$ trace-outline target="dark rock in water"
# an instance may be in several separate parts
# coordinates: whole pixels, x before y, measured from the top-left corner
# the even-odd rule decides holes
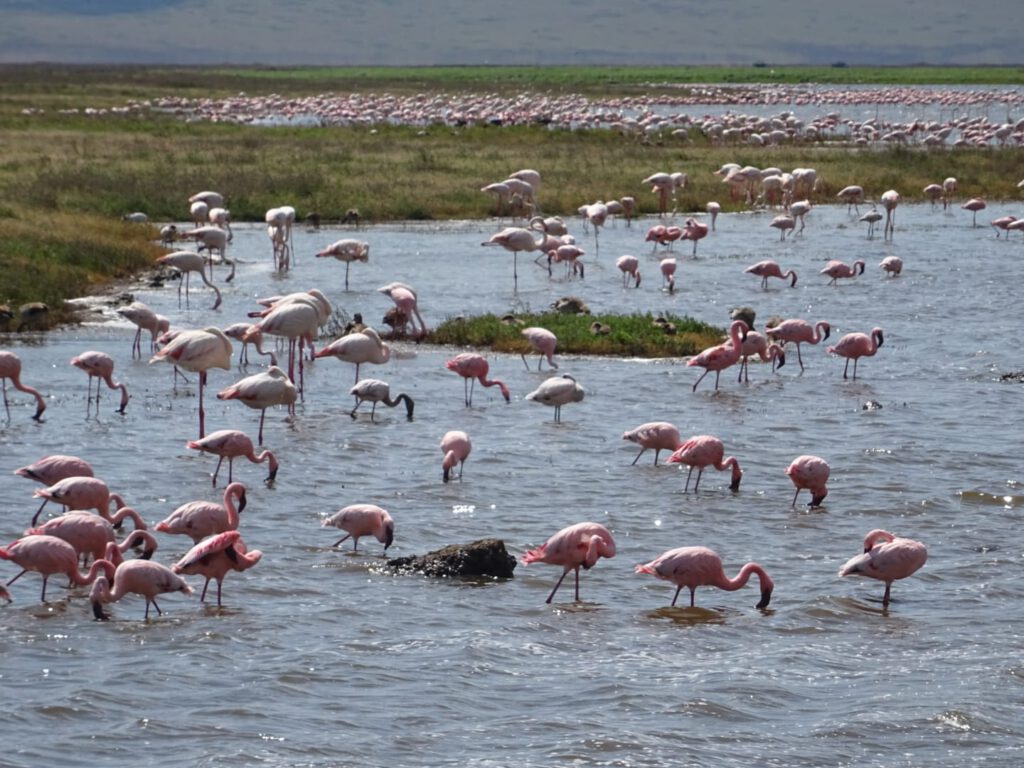
[[[883,405],[879,402],[874,400],[867,400],[862,406],[862,410],[877,410],[882,409]]]
[[[430,576],[449,576],[511,578],[516,564],[515,558],[509,555],[502,540],[493,538],[476,540],[472,543],[450,545],[422,556],[415,556],[396,558],[387,561],[387,567],[400,571],[423,573]]]
[[[1018,371],[1002,374],[999,379],[1002,381],[1024,382],[1024,371]]]

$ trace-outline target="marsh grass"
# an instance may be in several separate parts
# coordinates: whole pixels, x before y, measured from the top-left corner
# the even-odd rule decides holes
[[[430,333],[428,340],[433,343],[510,353],[527,353],[528,360],[532,353],[521,333],[523,327],[539,326],[550,330],[558,339],[556,354],[581,354],[605,356],[630,356],[652,358],[688,356],[723,341],[725,330],[685,317],[667,315],[663,318],[675,326],[675,335],[667,334],[662,326],[655,324],[653,315],[579,315],[553,313],[519,315],[516,323],[506,323],[498,316],[490,314],[469,318],[455,318],[447,320]],[[608,326],[608,333],[596,334],[590,329],[594,323]]]

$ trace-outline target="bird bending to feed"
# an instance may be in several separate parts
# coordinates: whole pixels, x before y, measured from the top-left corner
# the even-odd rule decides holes
[[[567,403],[578,402],[584,400],[585,392],[572,376],[566,374],[559,377],[554,377],[547,379],[539,385],[537,389],[525,395],[525,400],[531,400],[554,407],[554,419],[556,423],[561,421],[561,407]]]
[[[848,265],[841,261],[837,260],[831,260],[827,263],[826,267],[820,270],[820,274],[828,275],[831,279],[829,284],[834,286],[838,284],[837,280],[841,278],[853,278],[860,274],[864,274],[865,264],[864,260],[858,259],[852,265]]]
[[[413,332],[421,339],[426,337],[428,329],[418,309],[418,301],[416,292],[408,285],[396,281],[376,289],[381,293],[387,295],[393,302],[397,311],[408,320],[412,327]],[[417,321],[419,326],[417,330]]]
[[[237,530],[239,523],[239,515],[245,509],[247,501],[245,485],[239,482],[233,482],[225,489],[222,504],[200,500],[188,502],[181,505],[155,527],[157,532],[179,535],[188,535],[196,544],[206,537],[229,530]],[[238,504],[235,508],[236,499]]]
[[[368,327],[361,331],[350,333],[332,342],[315,353],[314,358],[334,357],[344,362],[350,362],[356,366],[354,383],[358,383],[360,366],[365,363],[369,363],[378,365],[386,363],[390,358],[391,350],[390,346],[383,342],[380,337],[374,329]]]
[[[118,553],[122,553],[133,547],[146,547],[141,558],[149,559],[157,548],[157,541],[146,529],[146,524],[135,510],[129,507],[123,507],[114,515],[112,523],[89,511],[72,511],[51,519],[41,525],[30,528],[25,533],[54,536],[71,544],[85,564],[90,557],[94,560],[104,559],[108,544],[113,544]],[[116,528],[125,518],[131,518],[135,528],[118,544]]]
[[[149,360],[149,364],[164,361],[190,372],[198,373],[199,439],[205,435],[205,413],[203,401],[203,395],[207,378],[207,371],[211,368],[231,369],[232,342],[218,327],[208,327],[201,330],[186,331],[178,335],[161,349]]]
[[[92,476],[71,476],[62,479],[46,488],[34,490],[33,497],[44,500],[32,519],[31,525],[35,526],[42,510],[48,502],[52,501],[72,510],[84,510],[95,509],[99,515],[108,521],[114,521],[109,507],[113,501],[115,511],[125,506],[123,498],[118,493],[111,493],[105,482]]]
[[[346,534],[331,546],[336,547],[349,538],[353,538],[353,551],[357,551],[359,537],[372,535],[384,545],[384,552],[393,543],[394,531],[394,521],[388,512],[377,505],[366,503],[357,503],[345,507],[323,520],[322,527],[334,527],[346,531]]]
[[[801,455],[792,461],[785,471],[793,483],[796,489],[791,506],[795,506],[800,490],[808,488],[812,497],[808,507],[818,507],[829,493],[826,485],[830,472],[830,467],[824,459],[811,455]]]
[[[774,586],[773,581],[761,566],[753,562],[746,563],[737,575],[730,579],[725,573],[719,555],[709,548],[698,546],[689,546],[668,550],[653,561],[635,566],[635,573],[646,573],[678,585],[671,604],[675,606],[680,591],[685,587],[690,590],[690,608],[695,606],[695,591],[698,586],[710,586],[729,591],[735,591],[745,586],[751,575],[756,574],[760,580],[761,598],[756,607],[761,610],[768,607]]]
[[[446,361],[445,366],[464,378],[464,385],[465,405],[470,406],[472,402],[473,389],[477,380],[485,387],[498,386],[506,402],[510,402],[510,391],[503,381],[496,379],[491,380],[487,378],[489,371],[489,365],[486,359],[481,355],[476,353],[466,352],[458,355]]]
[[[922,567],[927,559],[927,548],[922,542],[897,536],[885,530],[876,529],[869,532],[865,538],[863,553],[855,556],[845,563],[838,571],[838,576],[859,575],[885,582],[885,590],[883,598],[883,607],[887,607],[890,601],[890,593],[892,582],[910,576]]]
[[[14,474],[41,483],[45,486],[50,486],[69,477],[93,477],[94,473],[90,464],[79,457],[59,454],[53,454],[45,457],[29,465],[14,470]]]
[[[795,286],[797,282],[797,275],[795,271],[791,269],[783,273],[778,263],[772,260],[764,260],[753,265],[745,269],[744,272],[761,277],[761,287],[767,289],[768,285],[768,278],[773,277],[791,280],[791,287]]]
[[[375,409],[378,402],[390,407],[395,407],[404,402],[407,413],[407,420],[412,421],[414,408],[414,403],[411,397],[404,393],[398,394],[393,400],[390,396],[390,388],[387,382],[376,379],[362,379],[350,390],[350,394],[354,395],[356,399],[356,405],[350,413],[351,418],[355,419],[357,409],[365,401],[372,402],[371,423],[374,419]]]
[[[217,400],[236,400],[250,408],[261,411],[258,434],[258,443],[263,445],[263,431],[266,409],[275,405],[286,405],[291,413],[297,398],[297,389],[284,371],[275,365],[265,371],[249,376],[218,392]]]
[[[193,546],[171,569],[174,574],[200,575],[206,578],[199,602],[204,602],[210,579],[217,579],[217,606],[221,608],[222,583],[227,573],[231,570],[241,572],[252,567],[260,561],[263,553],[259,550],[248,551],[237,529],[221,533],[200,542]]]
[[[870,335],[862,333],[849,333],[840,338],[836,344],[827,348],[827,352],[846,358],[843,378],[846,379],[850,360],[854,361],[853,379],[856,379],[857,371],[857,362],[861,356],[873,356],[882,345],[884,340],[883,331],[880,327],[872,328]]]
[[[455,464],[459,463],[459,471],[458,478],[461,482],[464,463],[472,448],[470,438],[464,431],[456,430],[451,430],[442,437],[440,444],[441,451],[444,455],[442,464],[443,474],[443,482],[449,482]]]
[[[895,277],[900,275],[903,267],[902,259],[896,256],[886,256],[878,266],[889,275]]]
[[[636,256],[628,255],[622,255],[616,261],[616,267],[622,272],[623,288],[626,288],[630,279],[634,280],[634,287],[638,288],[641,282],[641,276],[639,268],[639,261]]]
[[[738,381],[749,383],[748,359],[752,356],[757,356],[764,362],[772,361],[772,371],[785,366],[785,355],[783,347],[777,343],[768,344],[768,339],[758,332],[751,330],[747,334],[743,342]]]
[[[649,449],[655,449],[654,463],[656,467],[661,450],[675,451],[682,446],[679,430],[674,424],[667,422],[648,422],[623,433],[622,438],[641,446],[641,450],[634,459],[631,465],[635,465],[644,452]]]
[[[662,286],[667,289],[670,294],[674,294],[675,284],[675,274],[677,270],[677,259],[673,257],[662,258],[659,264],[659,268],[663,278]]]
[[[178,286],[178,302],[180,308],[182,281],[185,286],[186,307],[188,306],[189,296],[189,281],[191,273],[198,273],[202,281],[216,293],[216,301],[211,309],[216,310],[222,302],[222,296],[218,287],[209,280],[206,275],[206,266],[207,260],[199,254],[191,251],[177,251],[157,258],[156,262],[172,268],[183,274]]]
[[[97,413],[100,394],[100,382],[105,382],[109,389],[122,391],[120,405],[116,412],[123,414],[129,401],[129,396],[126,384],[113,381],[114,360],[107,354],[97,351],[87,351],[71,359],[70,363],[84,372],[88,375],[87,398],[87,412],[91,407],[91,383],[93,378],[98,378],[96,395]]]
[[[157,610],[158,616],[163,614],[156,601],[156,595],[180,591],[187,595],[192,594],[192,589],[183,578],[176,574],[168,567],[150,560],[131,559],[118,566],[112,577],[113,588],[110,584],[110,576],[101,576],[95,580],[90,596],[95,619],[106,620],[110,617],[103,611],[102,604],[118,601],[127,594],[132,593],[141,595],[147,599],[144,618],[148,620],[150,604]]]
[[[792,342],[796,345],[799,364],[803,372],[804,368],[802,361],[800,344],[804,343],[817,344],[829,337],[831,329],[830,324],[824,321],[819,321],[813,326],[805,320],[797,318],[786,320],[771,328],[766,328],[766,334],[774,340],[784,344]]]
[[[118,308],[116,312],[137,327],[132,348],[132,358],[141,358],[141,335],[143,330],[149,331],[151,335],[151,352],[156,352],[156,341],[159,335],[169,330],[169,322],[167,318],[159,315],[143,302],[135,301],[128,305]]]
[[[262,350],[263,333],[253,324],[245,322],[240,322],[229,325],[223,329],[226,336],[231,339],[242,343],[242,349],[239,356],[239,369],[248,364],[247,350],[250,343],[254,345],[258,354],[269,357],[271,366],[277,366],[276,355],[271,351]]]
[[[532,350],[539,354],[537,371],[541,371],[541,363],[546,359],[550,367],[557,370],[558,366],[553,360],[553,356],[557,342],[557,337],[549,330],[539,327],[528,327],[521,330],[521,334],[527,341]],[[525,351],[522,355],[524,364],[529,371],[529,365],[526,359]]]
[[[538,562],[562,566],[564,570],[545,602],[550,603],[570,569],[575,572],[575,601],[579,602],[579,567],[589,569],[594,566],[600,557],[611,558],[615,556],[616,548],[614,540],[607,528],[597,523],[583,522],[564,528],[552,536],[538,548],[526,552],[522,559],[524,565]]]
[[[47,407],[44,399],[37,389],[22,383],[20,379],[21,371],[21,361],[15,354],[7,351],[0,351],[0,384],[2,384],[3,397],[7,418],[10,419],[10,412],[7,394],[7,380],[10,379],[14,388],[32,395],[36,399],[37,409],[32,418],[37,421],[41,421],[41,416]]]
[[[212,477],[212,486],[216,487],[217,477],[224,458],[229,459],[229,484],[233,482],[233,459],[241,457],[258,464],[268,461],[269,472],[265,482],[269,484],[275,480],[279,465],[273,453],[266,449],[257,455],[251,440],[245,433],[238,430],[218,430],[199,440],[193,440],[186,443],[187,448],[217,455],[219,460]]]
[[[687,464],[689,468],[686,484],[684,491],[688,491],[688,487],[693,468],[698,467],[698,475],[695,487],[696,493],[703,472],[706,467],[711,466],[720,471],[724,471],[731,468],[730,491],[738,491],[742,477],[742,471],[736,458],[731,456],[727,459],[724,458],[724,446],[721,440],[716,437],[708,435],[698,435],[690,438],[675,450],[667,460],[669,464],[676,463]]]
[[[346,264],[345,281],[345,290],[349,290],[349,270],[352,261],[368,262],[369,244],[355,239],[342,239],[332,244],[323,250],[316,253],[316,257],[332,257]]]
[[[6,587],[11,585],[26,572],[39,572],[43,579],[41,601],[45,602],[46,587],[49,577],[59,572],[67,575],[72,585],[82,586],[91,584],[104,572],[111,575],[114,566],[109,562],[101,559],[94,562],[87,574],[81,573],[78,568],[79,554],[70,543],[51,535],[29,534],[14,541],[6,547],[0,547],[0,559],[12,561],[23,570],[7,582]]]
[[[705,350],[687,360],[687,366],[703,367],[705,370],[693,385],[692,391],[696,391],[699,384],[706,375],[713,370],[716,374],[715,388],[717,392],[721,371],[739,361],[742,354],[742,344],[748,331],[748,324],[742,320],[735,320],[730,324],[728,341]]]

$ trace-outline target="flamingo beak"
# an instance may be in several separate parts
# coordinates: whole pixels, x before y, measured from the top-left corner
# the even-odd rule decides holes
[[[761,594],[761,598],[760,602],[756,606],[756,608],[762,610],[768,607],[772,595],[773,587],[769,587],[762,590]]]

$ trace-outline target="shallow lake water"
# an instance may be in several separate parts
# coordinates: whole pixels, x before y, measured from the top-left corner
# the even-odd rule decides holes
[[[235,474],[250,490],[240,529],[249,548],[265,553],[256,568],[226,578],[222,610],[177,593],[159,600],[165,615],[143,621],[143,599],[132,596],[110,606],[111,622],[95,622],[83,590],[68,592],[56,576],[42,605],[37,574],[10,585],[14,603],[0,607],[0,696],[6,715],[3,766],[85,765],[459,766],[821,766],[1016,766],[1024,760],[1021,556],[1021,382],[1000,378],[1021,368],[1017,306],[1024,242],[997,240],[988,226],[972,228],[969,213],[902,205],[893,242],[871,239],[844,207],[820,206],[810,214],[804,235],[781,242],[766,213],[722,216],[693,259],[689,243],[676,243],[678,292],[661,292],[657,255],[642,238],[653,220],[604,227],[596,254],[592,234],[570,225],[587,252],[585,281],[551,278],[522,254],[514,294],[511,254],[479,245],[502,225],[496,221],[397,225],[295,234],[296,266],[287,276],[275,276],[263,228],[236,226],[237,279],[225,286],[221,309],[211,312],[212,294],[193,279],[190,309],[178,308],[176,285],[125,287],[180,327],[224,326],[243,319],[255,297],[321,287],[336,305],[378,326],[391,301],[375,289],[396,279],[415,286],[428,325],[459,314],[543,309],[560,295],[579,295],[596,311],[687,314],[724,326],[734,305],[755,306],[760,330],[771,315],[830,321],[834,336],[884,327],[885,345],[848,380],[822,346],[804,346],[802,374],[793,354],[780,371],[752,364],[749,384],[737,384],[735,368],[690,390],[698,374],[682,360],[598,359],[556,354],[560,372],[576,376],[587,398],[564,408],[562,424],[524,395],[550,374],[526,369],[518,355],[489,355],[492,375],[507,381],[513,401],[477,386],[472,408],[464,407],[462,381],[443,366],[456,350],[398,341],[389,363],[361,371],[415,398],[415,421],[388,407],[350,419],[353,366],[328,358],[306,366],[306,397],[292,420],[281,410],[268,411],[264,442],[282,461],[276,484],[264,486],[265,467],[236,461]],[[48,397],[44,423],[32,423],[33,399],[11,392],[11,419],[0,425],[0,539],[20,536],[36,508],[34,485],[10,472],[52,452],[80,455],[152,525],[187,500],[221,498],[209,481],[215,460],[184,448],[198,432],[195,384],[173,386],[170,367],[130,359],[133,327],[111,315],[104,321],[2,343],[23,358],[23,379]],[[341,534],[320,526],[320,518],[356,501],[388,508],[397,523],[392,556],[423,553],[447,544],[498,535],[517,558],[564,526],[591,519],[610,528],[619,552],[581,575],[581,602],[573,603],[571,575],[550,606],[544,602],[561,569],[541,564],[517,567],[513,580],[478,583],[382,573],[381,544],[364,537],[358,553],[329,547]],[[682,545],[707,545],[720,553],[730,576],[751,559],[764,566],[777,584],[770,608],[758,611],[756,580],[739,592],[698,589],[697,608],[669,607],[675,586],[633,572],[633,566]],[[683,434],[718,434],[745,470],[739,492],[729,492],[727,474],[706,471],[698,492],[684,492],[685,472],[637,455],[621,432],[653,419],[673,421]],[[873,527],[926,542],[930,560],[916,575],[894,584],[892,605],[882,608],[883,583],[836,576]],[[116,415],[117,395],[105,389],[98,416],[86,416],[85,376],[67,361],[88,348],[111,353],[132,397],[125,415]],[[821,509],[794,508],[785,466],[806,452],[831,463],[830,495]],[[206,429],[239,428],[255,436],[259,413],[212,396],[246,372],[210,371]],[[449,429],[467,430],[474,444],[461,481],[442,484],[439,439]],[[346,235],[370,242],[370,262],[351,266],[350,291],[344,291],[344,265],[313,253]],[[799,272],[796,288],[775,280],[766,291],[743,268],[767,257]],[[832,288],[818,272],[830,258],[866,260],[866,274]],[[642,258],[641,288],[624,288],[613,260],[626,252]],[[170,564],[189,548],[183,537],[161,536],[156,560]],[[904,259],[903,276],[887,279],[877,265],[888,254]],[[980,219],[1019,211],[1019,204],[992,205]],[[0,561],[5,582],[17,568]]]

